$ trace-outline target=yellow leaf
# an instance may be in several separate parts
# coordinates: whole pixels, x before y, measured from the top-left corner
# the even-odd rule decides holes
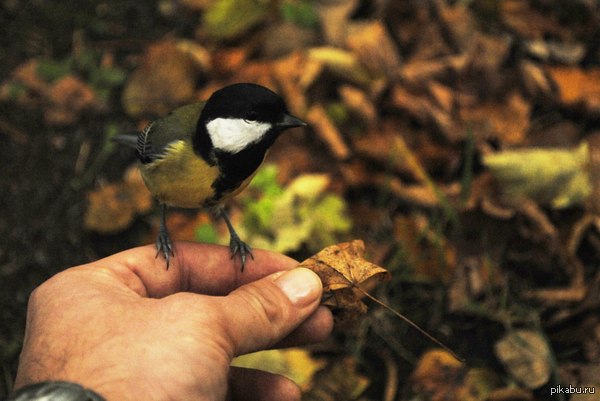
[[[592,191],[587,165],[589,161],[588,143],[583,142],[580,146],[574,149],[527,149],[502,152],[485,156],[483,162],[497,180],[505,194],[512,198],[526,197],[541,203],[548,204],[555,208],[563,208],[584,203]]]
[[[303,389],[308,388],[315,373],[325,366],[324,360],[315,359],[306,350],[299,348],[291,348],[282,350],[269,350],[243,355],[233,359],[232,366],[256,369],[282,375],[292,380]]]
[[[386,270],[363,259],[365,248],[363,241],[356,240],[349,242],[329,246],[310,258],[302,262],[299,266],[309,268],[319,275],[323,284],[324,294],[323,304],[329,306],[333,309],[337,325],[343,325],[350,324],[366,311],[366,305],[360,300],[368,289],[375,285],[377,281],[387,280],[391,277],[390,273]]]
[[[549,381],[552,370],[551,352],[545,339],[537,332],[530,330],[517,330],[506,335],[495,344],[495,352],[497,356],[514,378],[529,389],[537,389]]]

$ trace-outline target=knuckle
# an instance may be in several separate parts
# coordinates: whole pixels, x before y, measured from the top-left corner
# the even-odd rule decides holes
[[[256,319],[260,320],[266,328],[280,326],[286,319],[289,314],[289,308],[287,303],[281,297],[276,288],[268,286],[263,287],[259,290],[256,286],[250,285],[247,292],[246,290],[242,295],[244,297],[243,301],[247,303],[250,309],[251,313],[255,315]]]

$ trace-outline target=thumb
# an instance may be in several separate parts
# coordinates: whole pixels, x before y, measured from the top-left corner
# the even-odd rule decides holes
[[[227,324],[225,328],[227,338],[231,339],[232,355],[239,355],[267,348],[280,341],[315,311],[319,304],[322,293],[322,284],[318,276],[310,270],[305,268],[296,269],[275,273],[261,279],[238,288],[227,296],[222,298],[222,307],[223,317]]]

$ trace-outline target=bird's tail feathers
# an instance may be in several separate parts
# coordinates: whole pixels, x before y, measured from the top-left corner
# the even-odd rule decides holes
[[[135,149],[137,148],[137,142],[138,140],[137,135],[129,134],[117,134],[119,135],[114,135],[111,139],[112,141],[132,148]]]

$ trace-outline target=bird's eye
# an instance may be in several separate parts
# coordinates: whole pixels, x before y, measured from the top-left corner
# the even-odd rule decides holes
[[[257,120],[257,113],[253,111],[252,111],[248,113],[244,119],[245,122],[247,123],[252,122]]]

